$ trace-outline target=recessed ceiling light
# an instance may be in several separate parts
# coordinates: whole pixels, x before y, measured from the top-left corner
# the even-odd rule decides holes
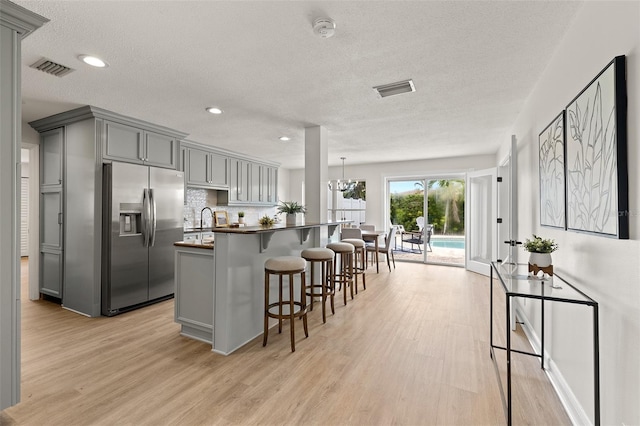
[[[209,107],[205,110],[212,114],[218,114],[218,115],[223,113],[223,110],[217,107]]]
[[[108,67],[107,63],[101,59],[97,57],[89,55],[80,55],[78,58],[85,63],[92,66],[102,68]]]
[[[289,141],[290,139],[290,138],[286,136],[282,136],[278,139],[281,141]]]

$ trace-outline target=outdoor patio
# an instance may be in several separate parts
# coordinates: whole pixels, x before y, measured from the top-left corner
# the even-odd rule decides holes
[[[427,251],[427,261],[429,262],[446,264],[463,265],[465,261],[464,236],[440,236],[432,235],[431,244],[432,251]],[[424,261],[424,245],[414,245],[401,243],[401,235],[396,235],[396,243],[394,247],[394,256],[397,261],[416,261],[420,262]],[[446,245],[454,245],[458,247],[442,247]],[[454,242],[454,244],[447,244],[450,242]]]

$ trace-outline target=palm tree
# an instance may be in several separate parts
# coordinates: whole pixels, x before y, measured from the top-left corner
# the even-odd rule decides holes
[[[460,219],[458,207],[458,203],[464,196],[464,180],[435,180],[433,181],[429,181],[428,187],[436,192],[436,196],[440,198],[445,205],[445,212],[444,219],[443,234],[447,233],[448,224],[450,219],[455,223],[459,223]]]

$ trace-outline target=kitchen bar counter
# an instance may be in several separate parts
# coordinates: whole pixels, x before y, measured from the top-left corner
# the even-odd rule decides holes
[[[264,295],[264,263],[269,258],[279,256],[299,256],[303,249],[322,246],[339,238],[338,226],[345,222],[311,223],[307,222],[294,225],[277,224],[270,228],[255,227],[231,228],[213,228],[215,239],[215,250],[208,250],[185,243],[176,245],[176,322],[182,323],[182,335],[211,343],[213,352],[228,355],[263,333]],[[277,296],[278,292],[274,283],[274,289],[270,294]],[[295,285],[300,286],[299,278]]]
[[[250,234],[267,233],[278,231],[296,229],[304,229],[324,226],[335,227],[344,223],[351,223],[349,222],[325,222],[323,223],[307,222],[293,225],[281,224],[275,224],[270,227],[255,226],[233,227],[216,227],[209,229],[203,229],[208,231],[209,230],[216,233]]]

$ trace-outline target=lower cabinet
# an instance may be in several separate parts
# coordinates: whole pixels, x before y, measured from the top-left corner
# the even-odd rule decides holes
[[[52,250],[50,251],[43,249],[40,254],[41,257],[40,262],[40,293],[55,297],[61,299],[62,295],[63,265],[63,257],[62,252]]]
[[[213,345],[214,291],[214,268],[213,249],[175,246],[175,322],[181,324],[181,334]]]

